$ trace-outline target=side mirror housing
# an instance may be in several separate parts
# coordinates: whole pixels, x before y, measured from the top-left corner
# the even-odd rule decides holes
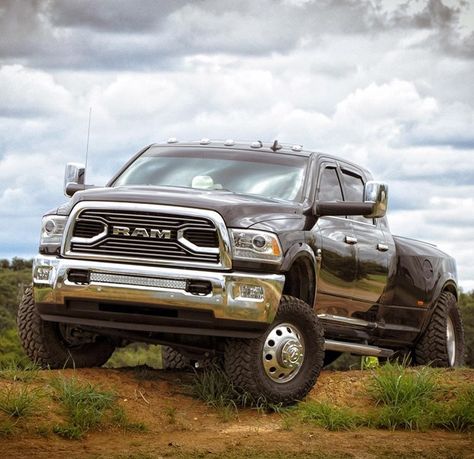
[[[84,164],[76,163],[66,163],[64,179],[64,194],[70,198],[75,192],[85,189],[85,168]]]
[[[374,181],[369,181],[365,184],[364,193],[364,202],[369,202],[373,203],[373,208],[372,213],[364,216],[374,218],[381,218],[385,216],[387,210],[388,204],[388,187],[386,184]]]

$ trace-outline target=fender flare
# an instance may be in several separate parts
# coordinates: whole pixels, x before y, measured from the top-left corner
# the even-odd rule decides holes
[[[313,288],[312,294],[313,302],[309,305],[314,308],[316,304],[317,288],[317,278],[319,270],[319,262],[312,248],[307,243],[299,242],[294,244],[287,250],[280,270],[285,273],[287,273],[297,260],[304,259],[308,262],[313,272],[313,278],[311,281]]]

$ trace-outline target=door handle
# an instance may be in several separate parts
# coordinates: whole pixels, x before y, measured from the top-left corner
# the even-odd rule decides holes
[[[357,243],[358,242],[357,238],[350,236],[345,236],[345,241],[347,244],[351,244],[352,245]]]
[[[388,251],[389,249],[388,245],[382,243],[378,243],[377,246],[377,250],[381,251],[382,252]]]

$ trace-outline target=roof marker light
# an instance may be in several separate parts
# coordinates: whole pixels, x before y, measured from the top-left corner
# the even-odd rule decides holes
[[[173,137],[170,137],[167,141],[168,145],[169,144],[177,143],[178,142],[177,138]]]
[[[290,148],[294,151],[302,151],[302,145],[294,145]]]
[[[207,145],[211,143],[210,140],[211,139],[206,138],[202,138],[200,142],[201,145]]]
[[[224,145],[227,146],[231,146],[235,145],[235,144],[234,140],[230,139],[226,139],[228,140],[225,140]]]
[[[261,148],[263,145],[261,141],[256,141],[252,142],[250,146],[252,147],[250,148]]]

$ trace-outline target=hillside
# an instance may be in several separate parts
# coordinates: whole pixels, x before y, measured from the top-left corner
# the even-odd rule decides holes
[[[0,372],[0,448],[3,458],[128,458],[143,459],[165,457],[212,457],[240,458],[247,457],[282,458],[437,458],[473,458],[474,454],[472,433],[447,431],[446,426],[412,431],[406,429],[392,430],[385,428],[346,426],[338,422],[322,427],[309,414],[317,402],[326,401],[338,409],[350,408],[354,413],[366,416],[378,409],[368,391],[375,374],[369,371],[324,372],[306,402],[293,409],[286,410],[276,407],[277,412],[269,412],[264,409],[238,408],[223,404],[212,407],[192,395],[197,383],[192,373],[176,373],[140,367],[126,370],[100,369],[25,372],[14,370]],[[466,414],[473,419],[472,388],[474,384],[474,370],[435,370],[431,375],[439,386],[435,395],[436,402],[449,411],[464,390],[471,391],[471,412]],[[23,393],[23,403],[17,402],[24,409],[28,396],[34,400],[34,406],[20,415],[7,415],[5,407],[6,394],[10,400]],[[82,431],[70,430],[73,422],[86,428]],[[74,411],[79,405],[79,417],[73,421]],[[93,419],[90,424],[84,425],[85,419]],[[108,394],[112,397],[108,402],[103,399]],[[418,371],[409,370],[409,374],[416,375]]]

